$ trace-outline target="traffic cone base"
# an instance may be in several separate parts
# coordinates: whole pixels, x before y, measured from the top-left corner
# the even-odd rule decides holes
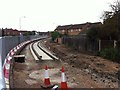
[[[61,88],[68,88],[67,83],[65,82],[61,82]]]
[[[44,83],[46,85],[50,85],[50,79],[49,78],[45,78]]]

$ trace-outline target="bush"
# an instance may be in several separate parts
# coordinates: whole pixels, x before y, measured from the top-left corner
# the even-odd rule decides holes
[[[54,42],[57,38],[62,36],[59,32],[55,31],[51,32],[52,41]]]
[[[112,61],[119,62],[120,64],[120,49],[108,48],[107,48],[103,50],[99,53],[101,57],[112,60]]]
[[[86,34],[87,34],[88,39],[93,40],[97,40],[95,39],[99,38],[99,33],[100,35],[99,30],[100,32],[100,27],[98,26],[94,26],[92,27],[89,29],[88,29]]]

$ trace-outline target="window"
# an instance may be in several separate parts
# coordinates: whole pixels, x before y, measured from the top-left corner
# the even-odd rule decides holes
[[[77,30],[80,31],[81,31],[81,29]]]
[[[11,34],[9,33],[11,32],[7,32],[7,35]]]
[[[62,30],[62,32],[65,32],[65,30]]]

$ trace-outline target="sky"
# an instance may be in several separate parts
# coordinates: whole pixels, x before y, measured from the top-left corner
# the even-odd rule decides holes
[[[21,30],[26,30],[30,31],[34,30],[42,32],[51,31],[52,31],[59,25],[78,24],[80,24],[88,22],[101,22],[100,16],[101,18],[103,11],[109,10],[110,8],[109,6],[111,3],[112,5],[115,0],[0,0],[0,28],[11,28]]]

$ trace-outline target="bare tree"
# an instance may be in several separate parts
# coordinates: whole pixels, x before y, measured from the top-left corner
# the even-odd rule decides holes
[[[120,0],[118,0],[114,3],[116,4],[111,4],[110,6],[111,8],[113,13],[116,14],[119,12],[120,12]]]
[[[106,20],[110,18],[111,18],[116,15],[120,14],[120,0],[117,0],[113,3],[115,4],[110,4],[111,11],[104,11],[103,16],[102,14],[101,20],[102,18],[104,22]]]
[[[116,39],[116,40],[120,39],[120,0],[116,0],[113,4],[110,4],[110,6],[111,10],[109,11],[105,11],[102,17],[103,21],[102,30],[103,33],[105,33],[105,35],[109,35],[107,36],[111,38],[109,39]]]

